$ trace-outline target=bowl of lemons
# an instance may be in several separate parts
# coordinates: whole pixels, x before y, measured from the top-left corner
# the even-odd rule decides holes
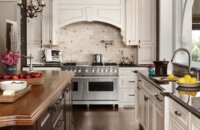
[[[179,86],[184,87],[200,87],[200,81],[198,81],[196,77],[191,77],[191,75],[187,74],[185,75],[183,76],[185,77],[182,77],[178,78],[177,83]]]

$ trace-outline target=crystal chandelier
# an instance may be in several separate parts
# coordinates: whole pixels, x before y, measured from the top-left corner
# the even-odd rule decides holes
[[[20,5],[21,10],[25,12],[26,12],[26,17],[33,18],[33,17],[37,17],[37,13],[39,12],[43,12],[42,11],[45,5],[43,0],[30,0],[30,2],[25,5],[22,1],[23,0],[20,0],[18,4],[19,7]]]

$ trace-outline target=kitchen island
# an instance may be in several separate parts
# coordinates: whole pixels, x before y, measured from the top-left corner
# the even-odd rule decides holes
[[[137,116],[140,122],[144,129],[165,130],[175,130],[179,129],[188,130],[188,129],[193,130],[200,129],[199,122],[200,124],[200,111],[199,113],[200,107],[199,103],[200,99],[200,89],[199,87],[195,88],[191,88],[181,87],[175,82],[160,82],[156,81],[153,77],[149,77],[148,73],[144,72],[137,72],[138,81],[137,90],[136,100],[137,104],[136,108]]]
[[[66,119],[66,113],[69,117],[71,114],[70,115],[71,92],[70,94],[71,88],[71,81],[74,76],[74,72],[62,71],[44,71],[43,70],[45,79],[43,85],[32,85],[32,90],[27,94],[15,102],[13,103],[0,103],[0,129],[11,130],[9,129],[26,130],[36,130],[49,129],[53,129],[58,126],[56,122],[60,123],[61,120],[64,120],[64,124],[62,121],[62,127],[67,130],[69,129],[70,122],[66,123],[68,119]],[[71,118],[70,116],[69,119]],[[57,119],[60,118],[62,119]],[[45,123],[48,122],[50,123]]]

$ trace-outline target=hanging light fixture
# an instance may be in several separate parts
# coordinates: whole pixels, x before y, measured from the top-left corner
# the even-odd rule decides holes
[[[37,17],[37,13],[39,12],[43,12],[42,11],[45,6],[45,4],[43,0],[30,0],[30,3],[27,3],[26,5],[22,3],[22,0],[20,0],[18,4],[19,7],[20,5],[21,10],[25,11],[26,12],[26,16],[30,18]]]

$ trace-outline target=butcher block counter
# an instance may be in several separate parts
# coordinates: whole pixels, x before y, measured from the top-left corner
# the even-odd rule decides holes
[[[45,77],[44,84],[42,85],[32,85],[32,88],[30,92],[19,99],[13,103],[0,103],[0,130],[2,129],[9,130],[13,129],[20,130],[20,129],[27,130],[36,130],[49,129],[53,129],[58,126],[56,125],[58,124],[53,124],[59,119],[56,119],[55,115],[65,115],[67,111],[69,116],[69,110],[67,110],[68,109],[69,109],[70,104],[65,104],[71,102],[71,93],[70,95],[71,89],[71,84],[70,86],[71,81],[74,76],[74,72],[64,71],[41,71],[43,72]],[[68,127],[65,120],[63,127],[62,125],[62,128],[68,130],[69,125]],[[45,124],[47,120],[48,118],[49,120],[49,124]],[[63,120],[67,117],[66,116],[62,116]],[[64,106],[69,106],[66,110]],[[60,106],[63,106],[62,110]],[[63,103],[62,101],[63,98]]]

